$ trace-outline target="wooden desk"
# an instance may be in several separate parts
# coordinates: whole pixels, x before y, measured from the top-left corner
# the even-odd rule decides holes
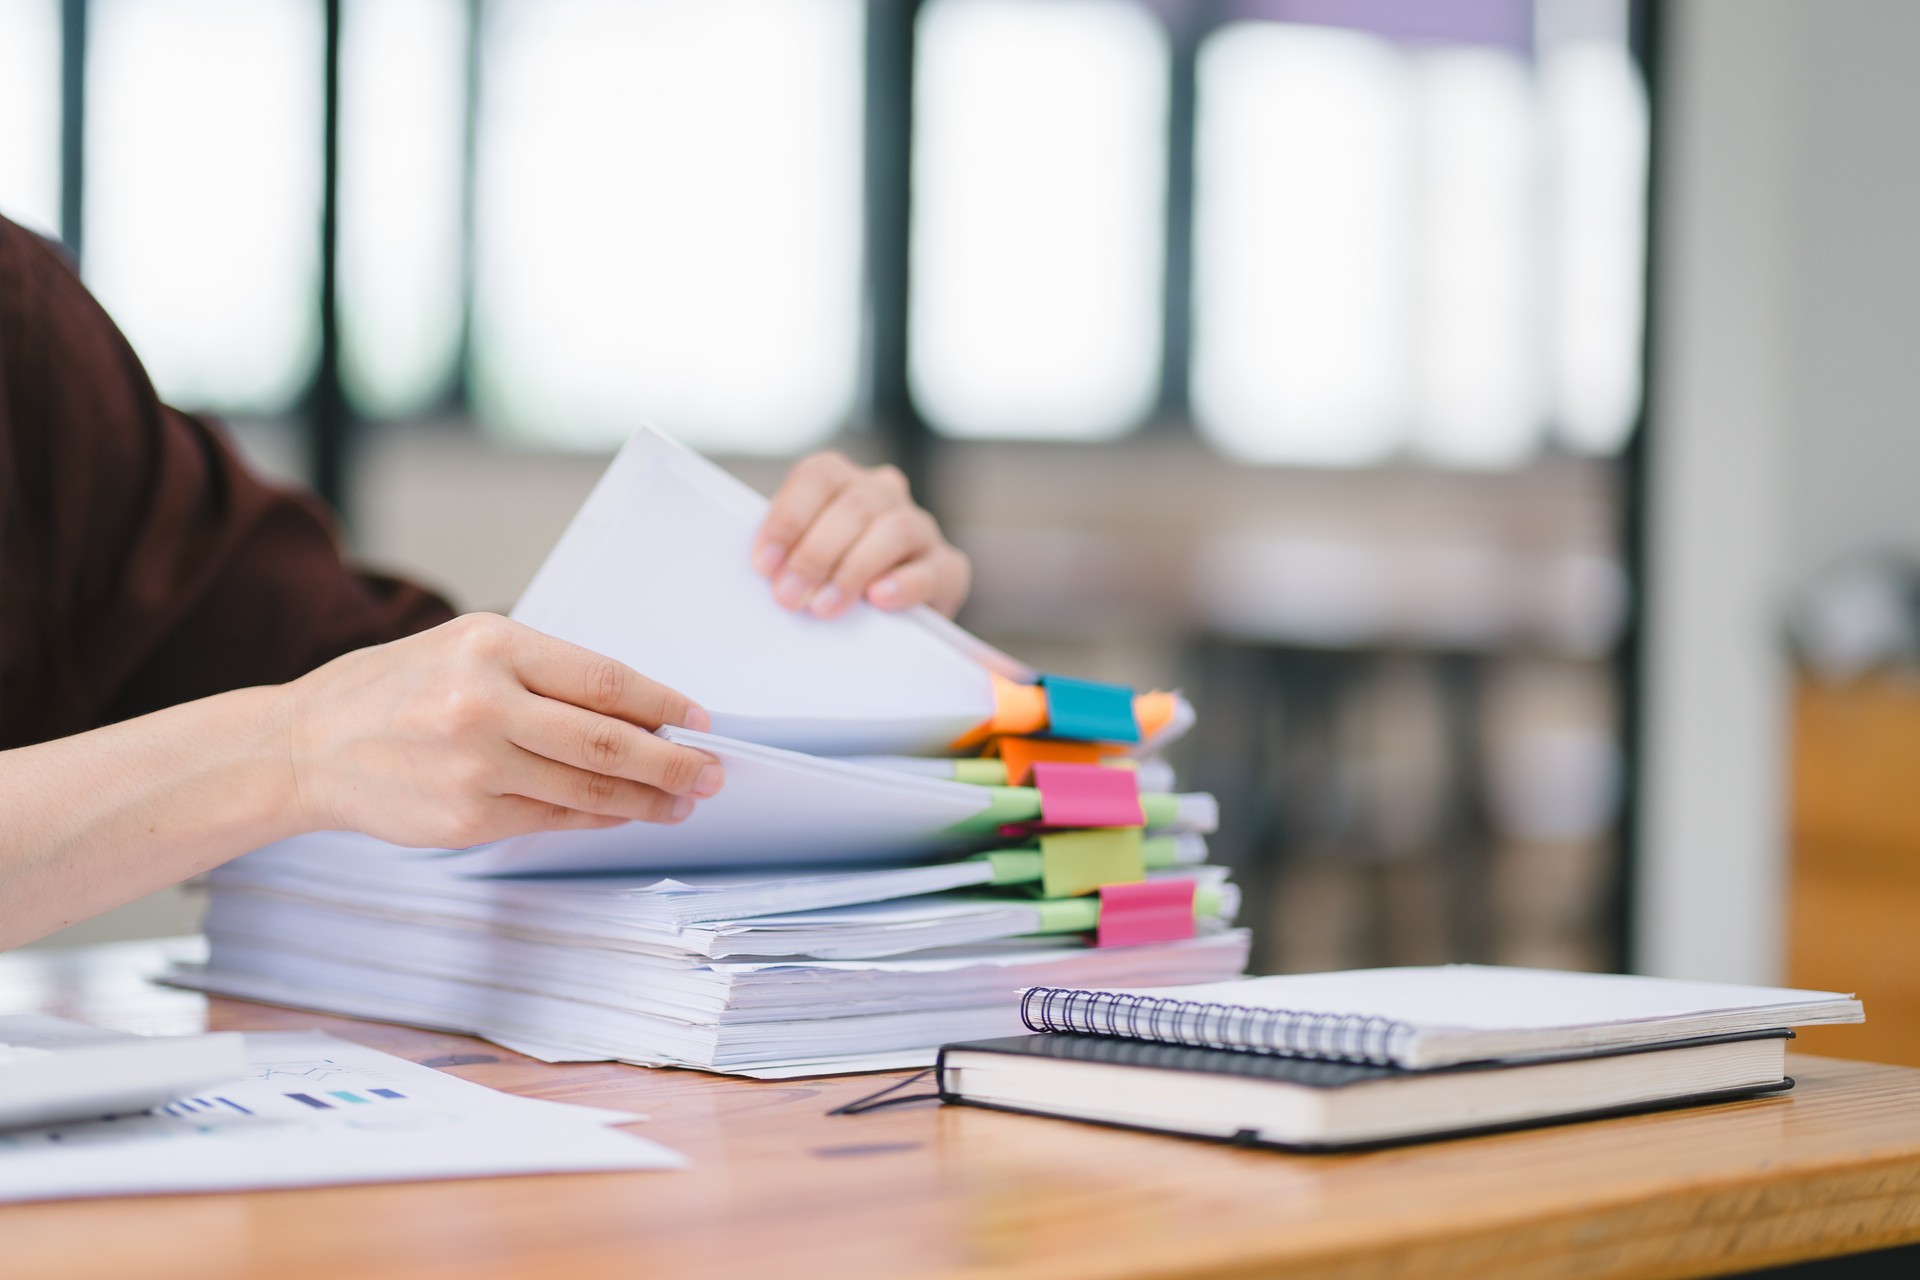
[[[297,1013],[149,987],[137,975],[159,965],[157,949],[143,945],[0,957],[0,1012],[49,1011],[134,1030],[317,1028],[417,1060],[472,1053],[488,1060],[451,1069],[490,1086],[543,1097],[644,1110],[653,1118],[640,1130],[692,1156],[692,1171],[585,1175],[0,1207],[0,1274],[9,1280],[272,1277],[276,1280],[712,1276],[741,1280],[829,1277],[1396,1277],[1407,1280],[1701,1276],[1920,1241],[1920,1071],[1798,1056],[1799,1089],[1785,1098],[1344,1157],[1287,1156],[925,1103],[846,1118],[823,1113],[876,1087],[875,1076],[767,1084],[607,1065],[546,1066],[465,1038]]]

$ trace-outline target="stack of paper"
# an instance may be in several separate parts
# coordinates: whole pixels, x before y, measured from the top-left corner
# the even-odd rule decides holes
[[[1231,977],[1244,967],[1247,935],[1231,928],[1238,893],[1204,858],[1217,815],[1211,796],[1179,793],[1153,752],[1193,725],[1184,699],[1037,675],[926,610],[891,616],[862,606],[831,622],[781,610],[746,556],[765,503],[705,462],[644,431],[622,451],[529,589],[515,616],[676,686],[711,712],[713,731],[660,730],[723,761],[727,785],[683,823],[532,835],[465,850],[412,850],[335,832],[288,841],[240,860],[213,876],[209,964],[177,973],[178,981],[231,994],[470,1032],[552,1058],[607,1058],[773,1076],[926,1062],[946,1040],[1016,1031],[1018,992],[1033,985],[1161,985]]]

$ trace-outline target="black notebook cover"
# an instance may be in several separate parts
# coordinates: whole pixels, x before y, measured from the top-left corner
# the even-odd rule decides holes
[[[971,1100],[948,1089],[947,1054],[957,1051],[989,1053],[1112,1064],[1155,1070],[1251,1077],[1308,1088],[1331,1089],[1388,1078],[1433,1076],[1537,1066],[1551,1061],[1621,1056],[1729,1042],[1794,1037],[1792,1030],[1778,1029],[1639,1046],[1615,1052],[1513,1063],[1483,1062],[1415,1072],[1400,1068],[1229,1050],[1196,1048],[1120,1038],[1062,1033],[1041,1033],[942,1046],[935,1063],[936,1082],[942,1102],[1215,1141],[1206,1135],[1069,1116]],[[1782,1092],[1794,1087],[1791,1077],[1761,1085],[1680,1096],[1655,1101],[1398,1138],[1334,1144],[1289,1144],[1260,1140],[1251,1129],[1225,1140],[1237,1145],[1306,1152],[1358,1151],[1686,1107]]]

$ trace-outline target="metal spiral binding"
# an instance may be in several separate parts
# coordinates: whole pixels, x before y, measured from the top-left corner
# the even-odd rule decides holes
[[[1212,1003],[1130,993],[1039,987],[1024,992],[1020,1008],[1023,1023],[1035,1032],[1064,1032],[1305,1058],[1390,1065],[1400,1044],[1413,1033],[1409,1024],[1381,1016],[1349,1015]]]

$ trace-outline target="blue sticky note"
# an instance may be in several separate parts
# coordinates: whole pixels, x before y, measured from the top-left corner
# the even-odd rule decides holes
[[[1133,706],[1133,691],[1128,687],[1048,675],[1041,678],[1047,701],[1049,737],[1118,743],[1138,743],[1141,735]]]

